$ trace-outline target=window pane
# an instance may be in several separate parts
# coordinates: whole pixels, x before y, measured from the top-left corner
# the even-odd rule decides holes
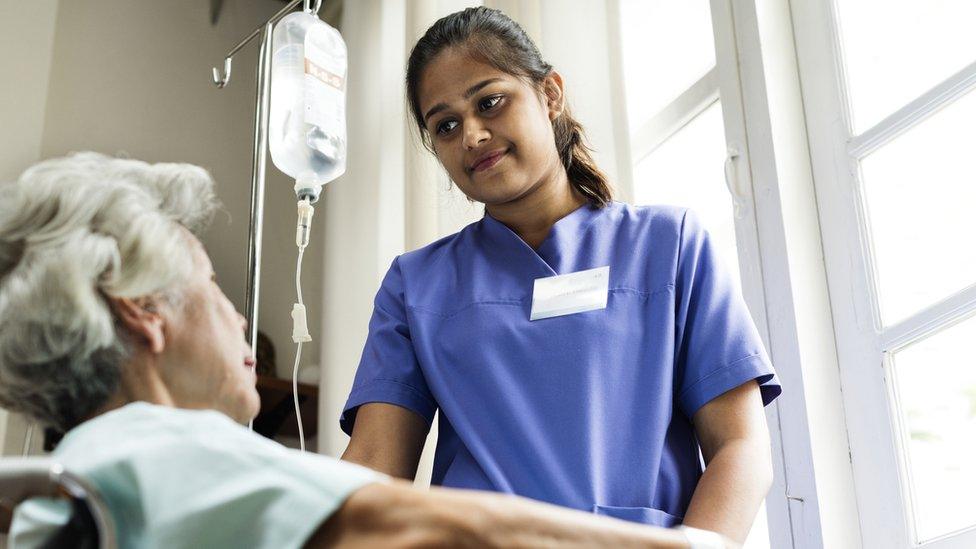
[[[733,204],[724,180],[724,163],[726,159],[726,146],[720,102],[716,102],[635,166],[635,203],[640,204],[669,204],[693,208],[700,217],[712,236],[726,264],[738,271],[733,210]]]
[[[764,500],[760,506],[758,513],[746,540],[742,545],[742,549],[770,549],[770,544],[768,527],[767,510]]]
[[[633,132],[707,73],[715,64],[715,58],[709,2],[705,0],[621,0],[620,6],[623,67],[628,113]]]
[[[976,246],[973,241],[976,230],[976,168],[972,161],[976,137],[976,92],[971,92],[862,161],[862,171],[871,235],[873,240],[882,316],[886,325],[897,321],[976,282]]]
[[[837,8],[856,134],[862,132],[976,60],[976,33],[972,30],[976,17],[976,2],[970,0],[837,0]]]
[[[976,524],[976,509],[971,500],[971,493],[976,484],[976,360],[972,352],[972,342],[976,340],[976,317],[965,321],[909,346],[894,354],[892,359],[902,420],[905,428],[908,471],[914,506],[914,519],[920,542]]]

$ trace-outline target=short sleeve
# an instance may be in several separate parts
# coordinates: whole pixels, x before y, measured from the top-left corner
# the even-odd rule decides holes
[[[682,221],[675,288],[676,310],[676,340],[675,387],[679,407],[689,419],[706,403],[726,392],[753,379],[759,384],[764,406],[781,394],[781,388],[737,283],[736,274],[722,265],[712,240],[693,212],[687,211]]]
[[[340,426],[345,433],[351,435],[358,407],[367,403],[380,402],[404,407],[420,415],[430,424],[437,407],[436,402],[430,392],[416,356],[406,315],[403,277],[398,259],[395,259],[376,294],[366,342],[351,391],[340,418]]]

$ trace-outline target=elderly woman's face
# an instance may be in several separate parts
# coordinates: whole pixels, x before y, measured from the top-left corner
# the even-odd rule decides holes
[[[253,354],[245,338],[246,321],[236,310],[217,284],[210,260],[196,237],[188,236],[193,250],[194,271],[183,293],[182,304],[160,312],[166,318],[165,333],[167,360],[161,363],[160,374],[170,392],[176,406],[187,408],[208,408],[220,411],[241,423],[247,422],[258,413],[259,399],[255,386]]]

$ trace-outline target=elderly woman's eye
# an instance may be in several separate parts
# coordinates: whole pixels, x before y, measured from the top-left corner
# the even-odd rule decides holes
[[[493,96],[482,99],[479,103],[479,107],[481,111],[485,111],[490,110],[494,108],[500,103],[502,99],[502,95],[496,95],[498,96]]]
[[[452,120],[448,120],[442,122],[437,125],[436,132],[439,134],[444,134],[449,132],[455,128],[458,122]]]

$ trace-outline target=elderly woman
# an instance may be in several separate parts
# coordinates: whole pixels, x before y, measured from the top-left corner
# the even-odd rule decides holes
[[[455,546],[464,545],[533,546],[542,545],[684,547],[702,531],[680,532],[625,523],[506,496],[440,489],[423,492],[361,467],[313,454],[300,454],[254,434],[241,426],[258,412],[252,353],[244,338],[244,321],[217,285],[209,258],[196,236],[216,207],[211,178],[202,168],[180,164],[152,164],[85,153],[43,162],[26,171],[16,183],[0,186],[0,405],[68,432],[53,455],[61,464],[97,485],[117,523],[122,546]],[[11,534],[16,546],[39,545],[69,517],[66,503],[52,500],[32,500],[18,507]]]

